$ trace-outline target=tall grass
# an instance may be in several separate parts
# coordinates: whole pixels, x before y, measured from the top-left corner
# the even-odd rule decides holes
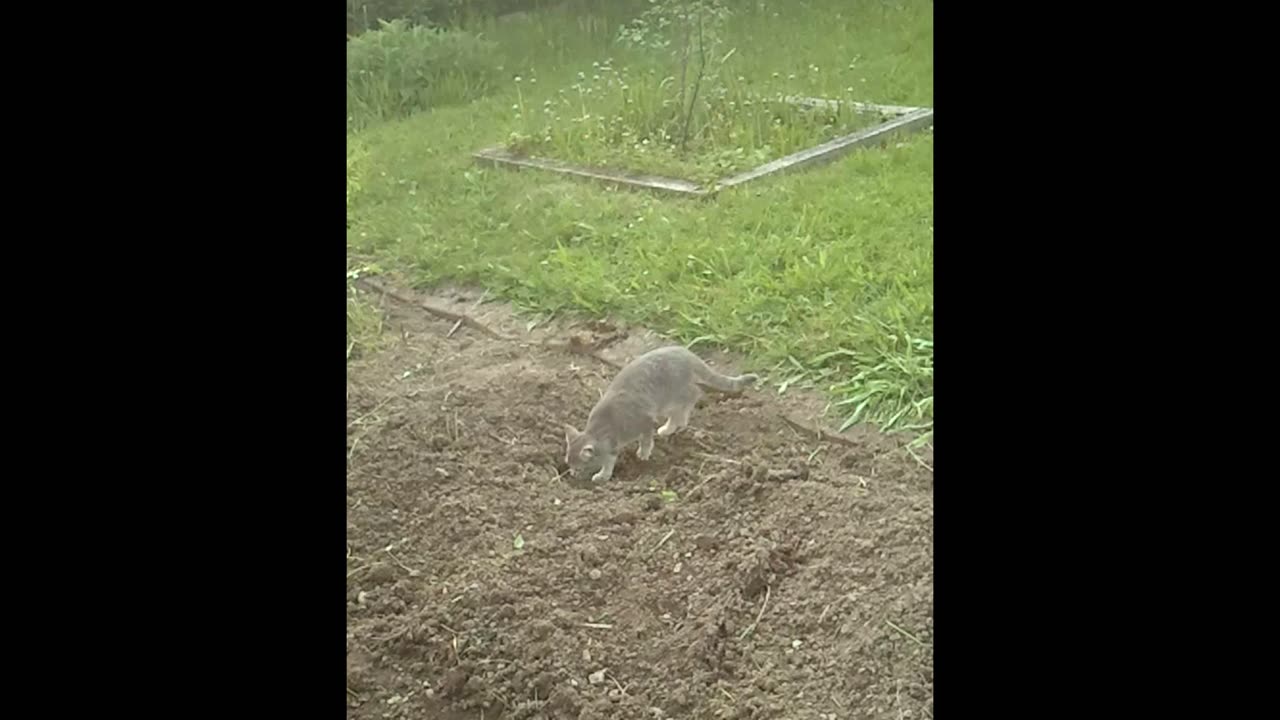
[[[357,130],[371,123],[404,117],[429,108],[466,102],[488,95],[497,85],[499,74],[495,61],[498,49],[496,44],[464,31],[433,28],[415,25],[403,19],[383,23],[382,28],[353,37],[347,44],[347,109],[349,129]]]
[[[550,7],[533,13],[503,17],[470,17],[459,26],[468,32],[495,42],[501,48],[503,60],[499,67],[508,81],[519,75],[537,75],[555,83],[566,82],[584,58],[598,58],[612,50],[619,29],[634,16],[636,9],[645,5],[645,0],[573,0],[555,3]]]

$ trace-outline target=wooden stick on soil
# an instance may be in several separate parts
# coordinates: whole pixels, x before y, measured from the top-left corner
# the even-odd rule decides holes
[[[809,427],[792,419],[786,415],[782,415],[781,419],[786,423],[798,431],[812,435],[819,439],[823,439],[853,447],[859,446],[857,442],[833,433],[817,428]]]
[[[496,332],[467,315],[457,313],[423,303],[372,281],[367,278],[358,278],[353,283],[392,298],[405,304],[416,306],[438,317],[455,322],[496,339],[505,340],[512,340],[517,339]]]
[[[488,290],[485,289],[478,300],[472,305],[470,312],[473,313],[488,295]],[[446,337],[452,337],[461,326],[463,321],[460,317],[447,334]]]
[[[856,447],[860,444],[855,441],[816,427],[810,427],[796,421],[785,415],[781,415],[781,419],[793,428],[802,433],[812,435],[817,439],[830,441],[852,447]],[[919,465],[930,472],[934,472],[933,467],[913,452],[908,444],[876,453],[871,459],[874,461],[886,455],[903,450]]]

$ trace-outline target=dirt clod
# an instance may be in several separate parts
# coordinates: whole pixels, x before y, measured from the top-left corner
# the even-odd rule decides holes
[[[370,584],[375,585],[387,584],[395,580],[396,572],[395,567],[387,563],[374,563],[368,570],[366,574],[367,580]]]

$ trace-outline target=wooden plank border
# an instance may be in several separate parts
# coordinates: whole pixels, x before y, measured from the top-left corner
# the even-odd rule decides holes
[[[520,156],[500,146],[483,149],[472,154],[474,158],[498,166],[508,166],[537,169],[587,178],[617,186],[623,186],[694,197],[705,197],[710,193],[699,184],[687,180],[593,167],[579,166],[557,160]]]
[[[875,112],[891,116],[884,122],[769,162],[759,166],[716,181],[706,186],[684,179],[595,167],[581,166],[558,160],[518,155],[500,146],[485,148],[473,153],[473,158],[491,165],[541,170],[585,178],[613,186],[653,191],[687,197],[712,198],[722,190],[738,186],[772,175],[788,172],[839,158],[855,149],[880,142],[895,134],[920,131],[933,125],[933,108],[873,104],[854,102],[856,112]],[[793,96],[785,98],[785,102],[812,107],[835,108],[841,102],[820,98]]]

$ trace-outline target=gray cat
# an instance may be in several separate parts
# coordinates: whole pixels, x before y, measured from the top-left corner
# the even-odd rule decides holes
[[[566,424],[566,462],[574,476],[580,476],[586,468],[600,467],[591,480],[598,482],[610,479],[621,448],[639,439],[638,458],[647,461],[653,449],[654,435],[667,436],[686,426],[691,413],[702,394],[702,386],[725,392],[737,392],[757,382],[758,376],[751,374],[729,377],[715,372],[700,358],[685,347],[669,346],[650,351],[636,358],[619,372],[592,411],[582,432]],[[666,424],[656,427],[663,418]]]

